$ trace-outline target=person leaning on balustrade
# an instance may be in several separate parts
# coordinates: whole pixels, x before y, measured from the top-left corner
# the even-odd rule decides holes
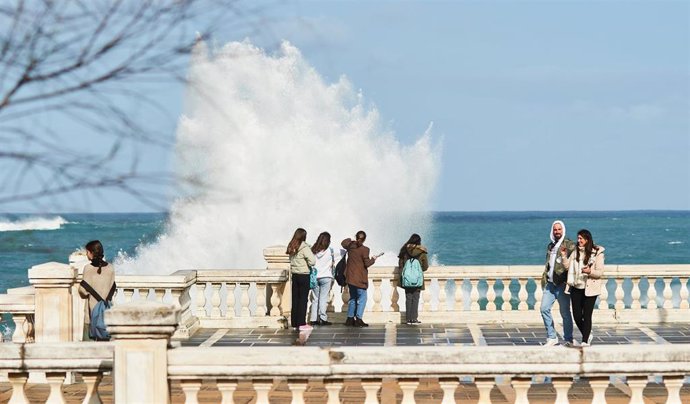
[[[428,251],[421,243],[421,237],[417,234],[412,234],[408,241],[400,248],[398,266],[400,270],[400,282],[399,286],[405,290],[406,314],[406,324],[411,325],[420,324],[418,317],[419,302],[420,296],[420,291],[424,289],[423,273],[428,269]],[[415,266],[418,272],[421,268],[421,286],[417,287],[404,285],[403,276],[403,272],[406,262],[411,261],[407,267],[414,267],[414,260],[418,261],[419,266]]]
[[[306,242],[307,234],[306,230],[298,227],[295,231],[291,240],[288,244],[286,252],[289,256],[290,266],[292,299],[291,314],[291,327],[298,329],[308,329],[312,328],[306,324],[306,320],[308,297],[310,289],[310,266],[314,265],[316,260],[311,248]]]
[[[349,299],[347,317],[345,325],[359,327],[366,327],[369,325],[364,322],[362,318],[367,300],[368,276],[368,267],[374,264],[376,260],[381,254],[370,258],[370,249],[362,244],[366,239],[366,233],[361,230],[356,233],[355,241],[349,238],[342,241],[341,246],[347,250],[347,257],[345,274],[350,296]]]
[[[582,342],[579,346],[590,346],[592,341],[592,316],[597,297],[601,293],[604,271],[604,247],[595,245],[590,231],[583,229],[578,232],[577,241],[577,249],[569,255],[565,252],[561,252],[563,263],[569,269],[567,282],[572,304],[572,312],[574,320],[582,335]]]
[[[110,301],[116,289],[114,266],[104,260],[104,249],[102,243],[98,240],[91,240],[85,246],[86,254],[91,263],[85,265],[83,271],[83,279],[78,290],[80,296],[88,300],[86,307],[84,334],[84,340],[91,339],[98,341],[107,339],[102,339],[92,335],[89,332],[91,321],[91,316],[94,308],[99,301],[93,292],[95,292],[103,299]]]
[[[566,238],[566,230],[565,225],[561,220],[557,220],[552,223],[550,234],[551,242],[547,245],[545,269],[542,275],[541,284],[543,291],[543,296],[540,309],[542,318],[547,332],[547,338],[545,346],[559,345],[551,310],[556,300],[558,301],[560,312],[563,322],[564,346],[573,346],[573,323],[570,308],[570,299],[565,293],[565,289],[567,274],[567,267],[563,265],[562,258],[557,252],[565,250],[568,254],[575,250],[575,245],[573,241]]]

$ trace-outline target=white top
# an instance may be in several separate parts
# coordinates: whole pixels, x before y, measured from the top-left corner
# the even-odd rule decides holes
[[[317,268],[317,279],[322,278],[333,278],[333,271],[335,266],[339,261],[344,254],[345,254],[346,250],[330,246],[324,250],[316,253],[315,255],[316,259],[315,267]]]

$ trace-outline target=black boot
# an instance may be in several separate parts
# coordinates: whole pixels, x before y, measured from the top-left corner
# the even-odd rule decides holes
[[[346,322],[344,324],[347,326],[355,326],[355,322],[354,317],[347,317]]]
[[[366,323],[360,318],[357,318],[354,323],[354,326],[359,327],[367,327],[370,325]]]

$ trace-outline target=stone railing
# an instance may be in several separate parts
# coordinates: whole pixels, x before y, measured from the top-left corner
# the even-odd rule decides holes
[[[8,289],[6,294],[0,295],[0,313],[7,313],[11,314],[15,325],[11,341],[17,343],[34,342],[34,327],[35,297],[33,287],[21,287],[17,288]]]
[[[620,389],[622,385],[630,391],[630,404],[644,403],[642,396],[649,377],[663,378],[667,392],[666,404],[679,404],[690,397],[679,394],[685,377],[690,373],[690,348],[686,345],[647,345],[642,349],[631,350],[624,346],[597,346],[585,348],[501,347],[484,346],[470,347],[343,347],[336,348],[300,347],[269,347],[257,349],[236,347],[172,347],[169,341],[180,320],[180,308],[175,305],[146,301],[118,305],[106,312],[106,321],[114,341],[107,343],[70,343],[0,344],[0,372],[7,372],[11,387],[10,403],[28,403],[25,387],[29,372],[45,372],[50,394],[46,403],[65,403],[62,388],[67,372],[80,373],[87,388],[83,403],[100,403],[98,386],[104,372],[112,370],[114,403],[142,402],[165,403],[170,401],[171,384],[179,382],[186,404],[198,403],[201,385],[216,386],[224,403],[231,403],[239,382],[252,387],[258,404],[267,404],[274,384],[287,383],[293,403],[304,403],[304,392],[310,384],[322,386],[325,391],[311,401],[334,403],[340,402],[343,384],[359,383],[364,392],[363,403],[378,404],[383,381],[393,381],[402,392],[402,403],[415,403],[415,391],[422,381],[437,380],[443,393],[442,403],[453,403],[455,391],[461,383],[471,383],[479,394],[479,403],[491,404],[490,392],[495,386],[510,393],[518,404],[529,404],[528,392],[532,384],[550,383],[555,391],[550,402],[569,404],[568,392],[576,378],[580,384],[586,379],[592,392],[592,403],[604,403],[608,385],[612,383]],[[543,381],[547,375],[551,382]]]

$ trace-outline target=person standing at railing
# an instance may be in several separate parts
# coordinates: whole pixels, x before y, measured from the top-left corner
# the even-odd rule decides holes
[[[291,279],[292,304],[291,311],[291,327],[299,329],[307,329],[312,328],[306,324],[306,317],[308,298],[310,288],[309,279],[310,267],[317,263],[311,248],[306,242],[307,234],[306,230],[302,228],[298,228],[294,233],[292,238],[288,245],[286,252],[289,256]]]
[[[590,231],[583,229],[578,232],[577,241],[577,249],[568,256],[565,251],[560,252],[564,266],[569,267],[567,282],[569,289],[572,305],[572,311],[575,322],[582,335],[581,347],[591,346],[592,336],[592,316],[597,297],[601,293],[602,283],[602,278],[604,274],[604,247],[595,245]]]
[[[316,260],[315,267],[317,271],[316,277],[318,282],[313,290],[314,298],[311,308],[310,325],[318,325],[327,326],[333,324],[328,321],[327,312],[328,299],[334,278],[334,273],[335,263],[339,261],[343,253],[339,248],[335,249],[330,245],[331,237],[328,232],[321,232],[311,249],[315,256]]]
[[[543,294],[540,311],[547,333],[547,339],[544,345],[549,346],[558,345],[558,338],[551,313],[554,302],[558,301],[561,316],[563,320],[563,330],[564,346],[573,346],[573,322],[570,309],[570,298],[565,293],[565,289],[567,274],[567,268],[564,264],[559,251],[569,254],[573,252],[575,248],[574,242],[566,237],[566,227],[562,221],[557,220],[552,223],[550,234],[551,242],[547,245],[545,269],[542,275],[541,283]]]
[[[347,317],[345,325],[349,326],[364,327],[369,326],[362,319],[367,300],[368,276],[368,267],[374,264],[376,260],[381,254],[370,258],[370,249],[362,244],[366,239],[366,233],[360,230],[356,234],[355,240],[348,238],[342,241],[341,246],[347,250],[346,273],[346,280],[349,290],[349,297]]]
[[[405,290],[406,314],[406,324],[412,325],[421,323],[418,319],[418,312],[420,295],[420,291],[424,289],[424,283],[423,274],[428,268],[428,264],[427,249],[421,243],[421,237],[417,234],[412,234],[408,241],[401,247],[398,257],[399,258],[400,280],[400,287]],[[410,273],[404,278],[404,270]],[[412,286],[406,285],[406,282],[413,285],[421,285],[419,286]]]
[[[104,249],[102,243],[98,240],[93,240],[88,242],[85,246],[87,257],[91,263],[85,265],[83,271],[83,279],[78,289],[79,295],[83,298],[88,299],[86,307],[84,335],[84,341],[88,338],[98,341],[103,340],[108,340],[109,338],[103,335],[93,335],[91,324],[94,321],[102,322],[102,318],[92,319],[93,309],[100,301],[110,302],[116,290],[114,266],[104,260]]]

